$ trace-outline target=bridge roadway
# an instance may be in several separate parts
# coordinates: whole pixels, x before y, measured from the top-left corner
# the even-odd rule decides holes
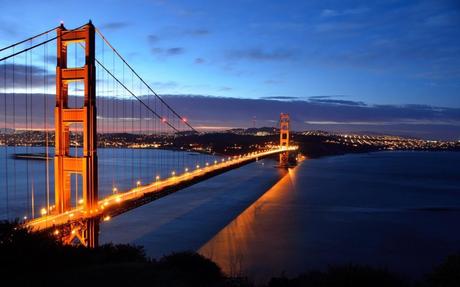
[[[178,175],[172,175],[171,177],[161,180],[159,179],[147,185],[139,186],[125,192],[116,193],[98,201],[97,207],[92,210],[87,210],[82,206],[73,209],[64,213],[58,214],[53,214],[52,210],[47,214],[35,219],[30,220],[24,223],[25,226],[35,230],[41,230],[53,227],[56,227],[91,218],[101,218],[107,221],[112,217],[181,189],[211,177],[246,164],[261,158],[287,151],[293,151],[298,148],[294,146],[287,147],[278,147],[258,152],[254,152],[243,156],[236,156],[223,159],[219,162],[215,161],[203,167],[197,167],[192,171],[188,171]]]

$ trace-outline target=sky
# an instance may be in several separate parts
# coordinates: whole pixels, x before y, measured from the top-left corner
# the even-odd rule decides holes
[[[460,2],[443,0],[423,1],[284,1],[272,0],[196,1],[140,0],[122,1],[12,1],[0,0],[0,47],[58,25],[62,20],[69,29],[82,25],[90,19],[160,95],[175,103],[175,107],[204,129],[252,126],[252,119],[256,116],[259,125],[272,125],[280,112],[291,112],[294,126],[298,130],[315,129],[341,131],[389,133],[429,138],[460,139]],[[235,109],[231,110],[225,105],[236,102]],[[203,106],[213,111],[207,113]]]

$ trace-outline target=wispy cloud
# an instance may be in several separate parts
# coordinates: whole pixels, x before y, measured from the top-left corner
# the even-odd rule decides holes
[[[281,48],[277,49],[270,50],[266,50],[259,48],[252,48],[250,49],[230,50],[226,52],[227,59],[234,60],[243,60],[266,61],[281,61],[290,60],[294,58],[297,54],[295,51]]]
[[[206,29],[202,28],[197,29],[185,30],[182,32],[184,35],[197,36],[204,36],[210,34],[210,31]]]
[[[205,63],[205,60],[204,59],[199,57],[200,58],[195,58],[194,63],[197,64],[201,64]]]
[[[160,39],[157,35],[151,34],[152,35],[148,35],[147,38],[149,43],[152,44],[156,44]]]
[[[222,91],[229,91],[234,89],[232,87],[224,86],[222,87],[221,87],[217,90]]]
[[[273,100],[296,100],[300,99],[299,97],[287,96],[269,96],[265,97],[262,97],[262,99]]]
[[[158,48],[152,48],[152,53],[160,57],[167,57],[180,55],[184,53],[185,53],[185,48],[181,47],[164,48],[160,48],[156,47]]]
[[[260,125],[271,126],[281,112],[286,112],[290,114],[295,129],[300,130],[321,128],[334,131],[363,131],[382,132],[403,135],[437,139],[457,139],[460,132],[460,109],[436,107],[421,105],[368,105],[358,102],[337,103],[336,100],[319,102],[293,97],[269,97],[261,99],[246,99],[215,97],[192,95],[169,95],[167,98],[168,102],[193,121],[206,121],[211,122],[215,125],[227,125],[245,127],[250,127],[252,117],[256,116]]]
[[[0,19],[0,35],[4,34],[2,35],[9,37],[16,36],[18,33],[18,25],[14,24],[15,23],[5,21]]]
[[[334,9],[323,9],[321,12],[321,17],[333,17],[351,15],[356,15],[365,13],[369,11],[370,9],[366,7],[359,7],[361,8],[356,8],[340,10]]]
[[[320,129],[341,132],[347,131],[364,132],[373,132],[422,137],[432,139],[447,139],[458,140],[460,132],[460,108],[450,108],[434,107],[423,105],[406,105],[402,106],[388,105],[347,105],[322,102],[313,102],[296,98],[283,97],[262,99],[249,99],[218,97],[195,95],[164,95],[164,99],[181,114],[187,117],[192,125],[197,126],[221,128],[226,127],[251,127],[254,115],[259,126],[272,126],[276,124],[280,112],[290,113],[293,129],[298,130]],[[21,115],[25,115],[26,95],[17,93],[14,95],[16,102],[16,121],[18,127],[22,126],[21,121],[25,121]],[[104,101],[110,101],[113,108],[122,110],[127,101],[130,102],[134,99],[115,99],[101,96],[99,104],[104,105]],[[41,93],[38,97],[32,97],[30,105],[39,107],[43,105],[43,97]],[[98,110],[98,117],[105,118],[110,118],[112,114],[109,109]],[[54,95],[49,94],[49,113],[52,117]],[[42,108],[33,114],[37,121],[44,118]],[[152,83],[153,87],[173,85],[177,83]],[[139,118],[139,114],[131,115],[129,109],[124,117],[131,118]],[[11,104],[14,94],[7,94],[7,104]],[[12,122],[12,111],[7,113],[7,123]],[[145,109],[145,117],[150,116]]]
[[[104,23],[101,25],[100,26],[101,30],[119,30],[127,27],[131,25],[131,23],[122,21],[113,21],[115,22],[110,22]]]
[[[45,82],[49,86],[55,85],[55,75],[42,67],[31,65],[17,64],[8,63],[0,65],[0,70],[2,74],[5,74],[4,80],[6,89],[17,89],[32,88],[43,87]]]
[[[310,102],[320,103],[335,104],[340,105],[359,106],[366,106],[366,104],[364,102],[360,101],[342,100],[338,99],[314,99],[310,98]]]
[[[264,83],[269,85],[278,84],[282,82],[281,80],[267,79],[269,80],[265,80]]]

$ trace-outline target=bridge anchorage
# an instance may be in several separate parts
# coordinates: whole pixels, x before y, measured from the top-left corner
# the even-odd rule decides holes
[[[13,154],[7,148],[13,146],[15,155],[19,137],[28,154],[40,152],[46,163],[45,184],[39,197],[36,193],[40,191],[33,179],[38,175],[32,173],[29,183],[29,171],[39,167],[39,163],[27,163],[27,185],[27,211],[23,224],[34,231],[47,230],[67,244],[78,244],[89,247],[98,246],[99,224],[127,211],[209,178],[265,157],[279,155],[280,166],[287,167],[292,165],[291,157],[298,148],[290,143],[289,124],[289,114],[280,114],[280,145],[273,145],[248,153],[231,156],[219,156],[200,153],[189,159],[184,158],[184,152],[170,151],[175,147],[171,144],[184,133],[196,132],[187,119],[173,109],[136,72],[93,24],[89,23],[78,28],[69,30],[62,25],[0,50],[5,56],[0,58],[0,70],[3,74],[4,120],[3,140],[6,157]],[[43,82],[46,83],[47,69],[48,50],[47,45],[55,40],[57,52],[56,56],[55,79],[56,85],[53,117],[54,128],[47,125],[47,87],[40,93],[36,92],[37,78],[32,87],[32,60],[39,52],[31,53],[34,48],[43,47]],[[18,94],[25,99],[26,109],[24,132],[7,135],[6,130],[16,128],[15,99],[21,99]],[[14,58],[24,57],[25,91],[15,93],[15,78],[8,75],[11,65],[14,73],[18,61]],[[44,125],[42,129],[32,122],[32,112],[38,113],[37,95],[43,95]],[[70,104],[77,99],[70,85],[80,84],[81,106]],[[78,65],[76,57],[72,59],[71,46],[84,54]],[[48,172],[49,160],[54,160],[54,172]],[[54,154],[48,152],[48,146],[53,144],[52,131],[54,135]],[[7,102],[13,103],[12,112],[7,113]],[[15,47],[24,43],[29,46],[19,51]],[[141,156],[134,157],[133,149],[139,149]],[[48,38],[48,32],[57,32],[56,37]],[[5,187],[7,192],[14,185],[6,182]],[[45,35],[47,39],[37,44],[37,40]],[[77,133],[73,130],[76,126],[81,127]],[[96,43],[102,43],[101,47],[96,49]],[[40,210],[40,216],[36,216],[36,210]],[[131,160],[127,153],[130,148]],[[7,172],[6,179],[12,172]],[[81,178],[80,183],[74,178]],[[55,192],[50,196],[50,190]]]

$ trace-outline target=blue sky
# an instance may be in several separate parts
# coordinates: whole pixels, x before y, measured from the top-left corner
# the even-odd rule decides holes
[[[414,105],[454,108],[452,124],[459,125],[460,94],[460,3],[456,1],[279,1],[275,0],[195,1],[134,1],[10,1],[0,0],[2,11],[0,18],[0,47],[51,27],[63,20],[68,28],[79,26],[90,19],[160,94],[187,95],[198,95],[252,99],[277,99],[285,101],[301,100],[334,105],[399,106]]]

